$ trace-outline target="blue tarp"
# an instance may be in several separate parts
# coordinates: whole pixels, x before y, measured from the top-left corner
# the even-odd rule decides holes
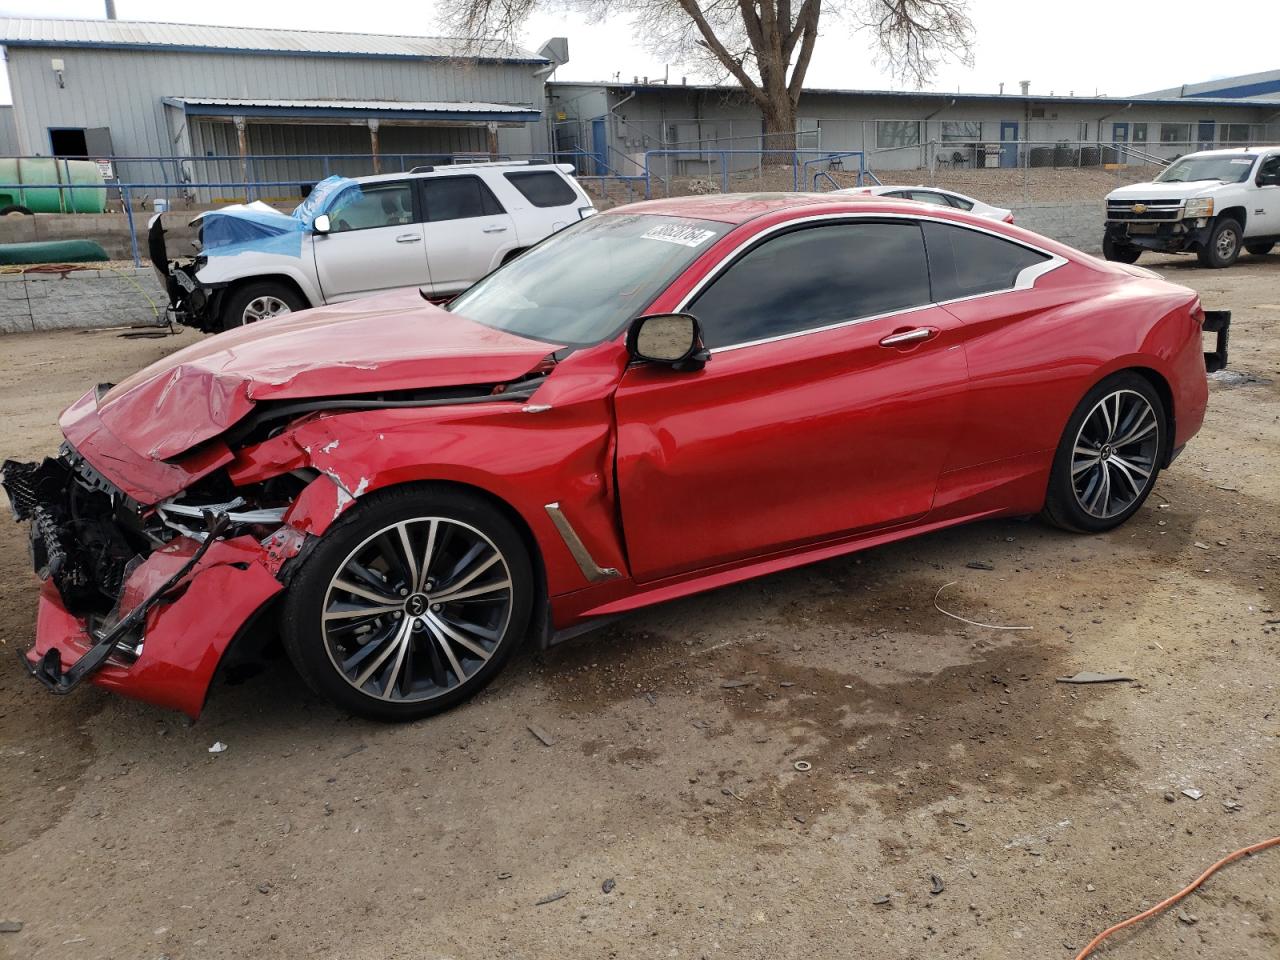
[[[359,184],[351,179],[332,175],[317,184],[305,200],[290,214],[279,212],[261,202],[230,207],[205,214],[202,220],[202,251],[208,256],[233,256],[244,252],[265,253],[301,257],[302,236],[311,229],[316,217],[330,209],[340,197],[347,197],[350,191],[360,192]]]

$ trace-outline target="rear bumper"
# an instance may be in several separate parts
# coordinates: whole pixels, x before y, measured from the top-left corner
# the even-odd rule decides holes
[[[215,543],[171,594],[177,597],[148,609],[132,656],[121,648],[84,679],[88,682],[125,696],[182,712],[193,718],[199,716],[215,673],[225,651],[263,605],[284,588],[268,568],[268,552],[249,536]],[[69,666],[81,660],[97,641],[87,620],[69,612],[53,581],[46,580],[40,587],[35,644],[23,655],[32,673],[56,650],[51,660]],[[129,575],[122,593],[120,617],[126,616],[132,607],[146,600],[189,560],[197,547],[194,541],[181,538],[149,557]]]

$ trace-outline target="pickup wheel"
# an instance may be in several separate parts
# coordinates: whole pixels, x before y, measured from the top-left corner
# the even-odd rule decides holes
[[[1130,245],[1121,245],[1114,242],[1108,234],[1104,237],[1102,246],[1104,258],[1109,261],[1133,264],[1138,260],[1142,252],[1140,248]]]
[[[1275,245],[1275,242],[1261,242],[1259,243],[1246,243],[1245,248],[1248,253],[1255,256],[1264,256],[1271,252]]]
[[[1203,266],[1214,268],[1223,268],[1231,266],[1237,259],[1241,249],[1242,231],[1240,224],[1232,219],[1226,218],[1216,222],[1212,228],[1208,242],[1197,253],[1199,261]]]
[[[235,290],[227,297],[222,314],[221,329],[226,330],[304,309],[308,306],[297,292],[284,284],[273,281],[262,281],[247,284]]]

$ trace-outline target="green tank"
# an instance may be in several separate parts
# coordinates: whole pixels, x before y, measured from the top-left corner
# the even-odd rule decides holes
[[[9,212],[51,213],[101,213],[105,211],[107,190],[103,189],[104,180],[96,163],[88,160],[66,160],[55,158],[0,158],[0,183],[7,186],[0,187],[0,215]],[[18,189],[7,185],[23,184]],[[39,184],[30,187],[25,184]]]

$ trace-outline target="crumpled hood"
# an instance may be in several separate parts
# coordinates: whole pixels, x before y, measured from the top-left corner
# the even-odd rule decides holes
[[[98,402],[97,416],[110,433],[137,454],[158,460],[170,459],[224,432],[248,414],[257,402],[507,382],[527,373],[559,347],[486,327],[425,302],[418,292],[410,290],[299,312],[213,336],[162,359],[111,388]]]

